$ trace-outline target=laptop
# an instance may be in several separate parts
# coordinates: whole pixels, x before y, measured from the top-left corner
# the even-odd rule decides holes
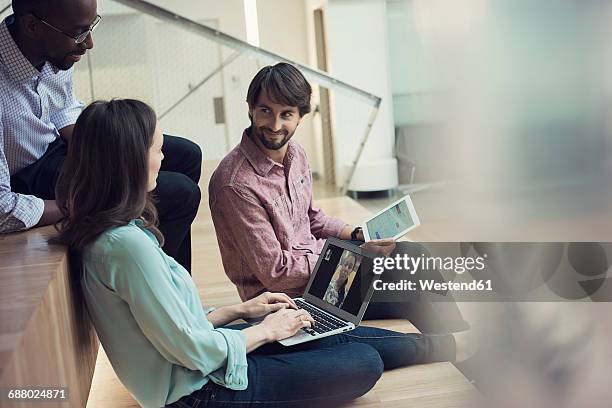
[[[279,341],[283,345],[290,346],[353,330],[358,326],[362,319],[373,293],[373,280],[372,265],[375,255],[367,252],[357,246],[336,238],[329,238],[326,242],[302,297],[294,299],[299,308],[307,310],[315,321],[315,326],[311,328],[303,328],[293,336]]]

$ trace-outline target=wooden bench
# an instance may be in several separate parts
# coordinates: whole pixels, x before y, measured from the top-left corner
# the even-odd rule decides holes
[[[62,406],[78,407],[85,406],[88,396],[95,366],[98,347],[98,341],[91,324],[85,314],[79,316],[69,279],[69,267],[66,247],[48,244],[47,240],[55,233],[51,226],[14,234],[0,235],[0,370],[0,388],[67,387],[67,401],[63,403],[55,402],[49,404],[0,401],[2,407],[14,406],[19,407]]]
[[[472,384],[450,363],[434,363],[436,364],[419,365],[385,372],[382,378],[369,393],[349,405],[359,407],[448,407],[470,407],[472,399],[479,396]],[[193,226],[192,236],[193,256],[193,277],[206,305],[222,306],[236,303],[240,301],[234,286],[224,274],[215,234],[206,198],[205,197]],[[87,407],[96,408],[125,408],[138,406],[116,377],[101,347]],[[339,217],[347,222],[355,224],[361,222],[370,212],[349,197],[337,197],[317,201],[327,214]],[[383,321],[366,321],[365,324],[406,332],[418,332],[407,320],[385,320]]]

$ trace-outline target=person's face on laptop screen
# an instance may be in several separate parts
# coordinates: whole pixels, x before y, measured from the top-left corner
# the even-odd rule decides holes
[[[328,303],[354,315],[357,315],[362,303],[362,295],[361,291],[362,283],[362,271],[369,260],[368,258],[348,250],[333,245],[329,245],[326,251],[317,271],[317,275],[310,288],[309,293],[323,300]]]

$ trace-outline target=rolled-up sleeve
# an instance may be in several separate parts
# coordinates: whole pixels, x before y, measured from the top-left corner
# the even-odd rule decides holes
[[[54,112],[50,118],[51,122],[55,125],[56,129],[60,130],[67,126],[75,124],[84,107],[84,103],[76,98],[73,88],[73,83],[72,79],[73,75],[73,69],[66,71],[62,83],[62,91],[60,94],[65,96],[64,104],[62,108]]]
[[[168,271],[168,264],[160,252],[147,240],[134,240],[119,243],[108,254],[106,262],[112,277],[110,281],[114,289],[129,306],[131,312],[144,335],[164,358],[172,363],[193,370],[198,370],[217,384],[236,390],[245,389],[248,384],[246,350],[246,339],[241,331],[221,328],[215,329],[207,319],[203,309],[198,313],[194,313],[185,302],[184,295],[176,288]]]
[[[219,328],[214,331],[223,335],[227,344],[227,358],[220,367],[215,371],[210,373],[209,376],[213,382],[231,389],[240,390],[246,389],[248,385],[247,363],[246,356],[246,340],[244,334],[239,330],[235,330]]]
[[[31,195],[18,194],[11,191],[10,178],[10,174],[4,150],[4,138],[2,116],[2,111],[0,108],[0,233],[7,233],[24,230],[35,226],[40,220],[44,211],[44,200]]]

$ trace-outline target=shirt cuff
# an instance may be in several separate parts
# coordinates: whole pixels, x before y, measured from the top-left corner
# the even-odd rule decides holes
[[[325,224],[324,228],[322,229],[321,233],[323,237],[339,237],[341,232],[347,224],[343,221],[339,219],[329,217]]]
[[[34,196],[11,193],[16,197],[17,203],[11,214],[9,214],[4,217],[0,218],[0,233],[10,233],[25,230],[36,226],[42,217],[44,210],[44,200]]]
[[[222,367],[210,374],[209,377],[213,382],[217,384],[233,390],[245,390],[248,386],[248,368],[246,348],[246,337],[242,331],[229,329],[220,328],[215,330],[221,333],[224,337],[227,343],[227,361],[225,367]]]
[[[28,229],[33,227],[38,224],[44,212],[44,200],[40,198],[30,195],[18,194],[17,198],[18,202],[14,212],[14,217],[24,224],[24,229]]]

